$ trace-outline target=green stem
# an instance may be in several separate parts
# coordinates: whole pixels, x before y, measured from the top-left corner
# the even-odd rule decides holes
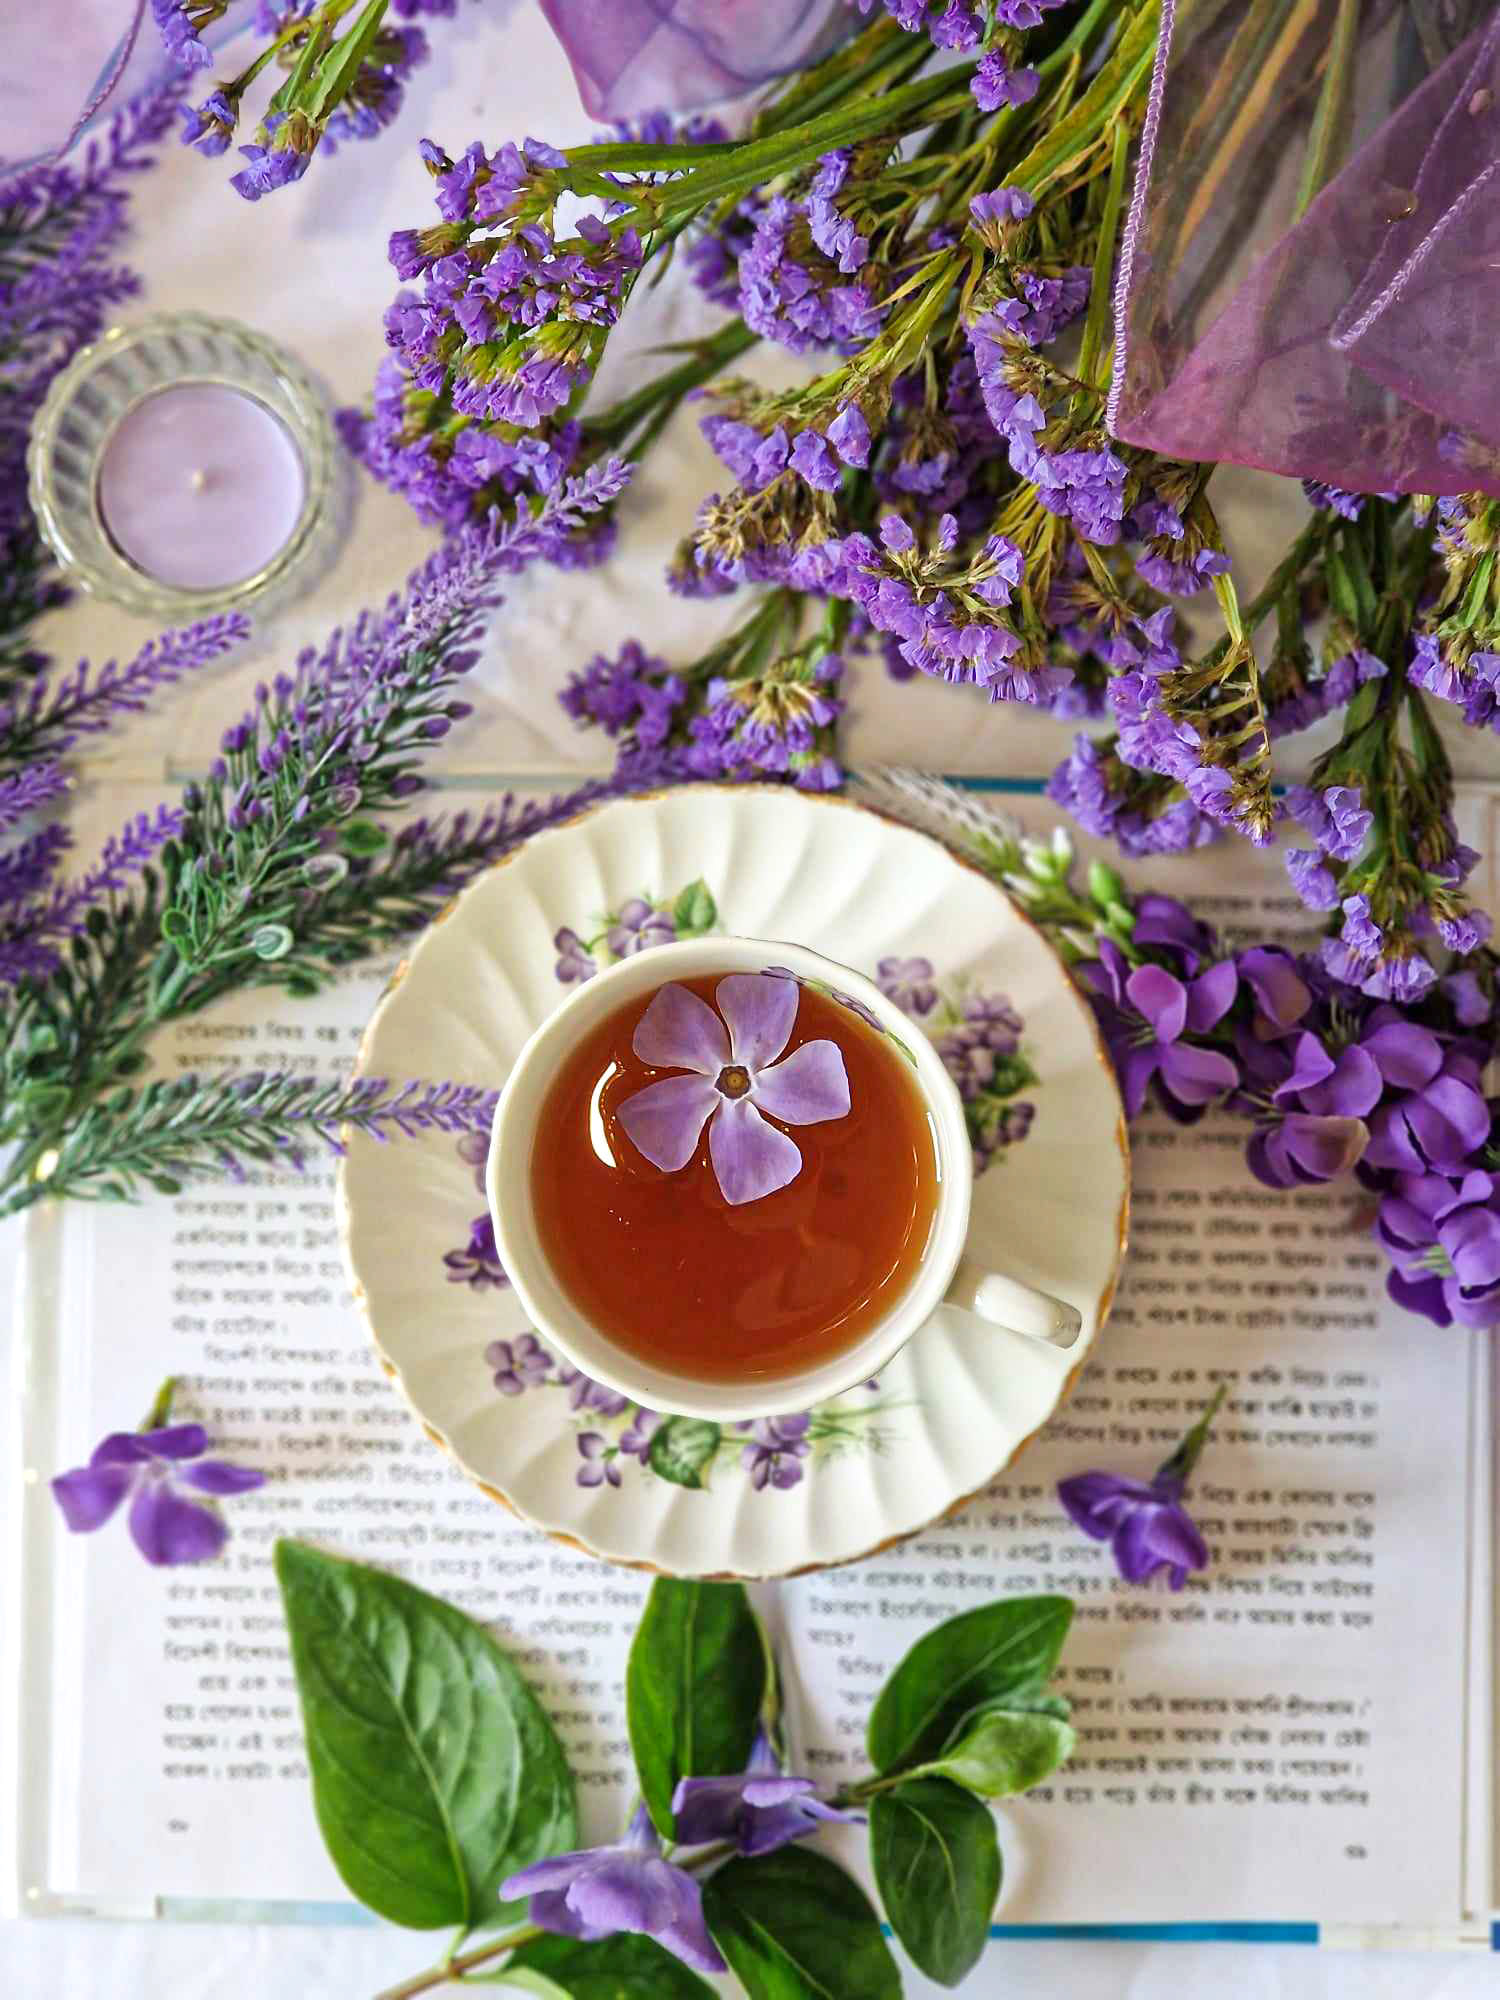
[[[1112,281],[1120,218],[1123,209],[1131,140],[1129,124],[1121,117],[1114,126],[1110,175],[1100,222],[1091,278],[1090,300],[1076,373],[1085,382],[1094,383],[1096,366],[1106,348],[1112,298]],[[1100,388],[1108,387],[1109,372],[1106,368]]]
[[[1293,219],[1298,222],[1334,172],[1346,141],[1360,0],[1340,0],[1333,28],[1326,70],[1312,122]]]
[[[506,1934],[503,1938],[464,1954],[450,1955],[443,1961],[376,1995],[374,2000],[412,2000],[416,1996],[433,1990],[477,1967],[494,1961],[517,1947],[547,1934],[540,1926],[529,1925]]]

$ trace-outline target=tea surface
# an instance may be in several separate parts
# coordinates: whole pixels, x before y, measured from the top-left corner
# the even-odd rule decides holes
[[[726,1065],[713,1087],[719,1094],[685,1164],[669,1172],[646,1156],[625,1129],[633,1122],[648,1148],[654,1143],[638,1115],[621,1109],[648,1087],[685,1074],[687,1065],[643,1061],[632,1046],[639,1023],[664,990],[632,999],[595,1026],[563,1061],[544,1102],[530,1166],[538,1240],[559,1282],[583,1314],[627,1351],[651,1363],[713,1381],[744,1381],[820,1364],[855,1344],[907,1290],[927,1244],[938,1193],[935,1141],[910,1065],[885,1037],[845,1007],[813,989],[798,986],[795,1018],[785,1045],[757,1069]],[[721,1187],[714,1155],[723,1163],[730,1104],[763,1096],[768,1122],[794,1143],[802,1159],[792,1179],[774,1191],[731,1203]],[[776,1065],[819,1041],[835,1043],[847,1080],[847,1110],[796,1124],[774,1117]],[[712,1010],[723,973],[674,981]],[[712,1048],[713,1035],[678,996],[672,1003]],[[760,975],[733,975],[786,988],[793,983]],[[721,1116],[727,1120],[715,1147],[713,1127]],[[789,1076],[809,1073],[811,1057]]]

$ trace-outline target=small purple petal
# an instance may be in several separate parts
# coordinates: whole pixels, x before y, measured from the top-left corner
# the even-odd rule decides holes
[[[264,1485],[266,1475],[258,1469],[238,1466],[219,1460],[204,1460],[186,1468],[179,1476],[182,1482],[210,1495],[225,1496],[257,1489]]]
[[[1233,1089],[1240,1079],[1234,1061],[1220,1052],[1197,1048],[1180,1042],[1161,1049],[1161,1075],[1164,1086],[1182,1103],[1191,1105],[1206,1104],[1222,1092]]]
[[[686,1069],[713,1079],[730,1060],[730,1044],[723,1022],[705,1001],[682,985],[671,983],[656,991],[633,1032],[632,1048],[638,1059],[653,1066]]]
[[[166,1427],[138,1434],[140,1444],[155,1457],[176,1461],[200,1457],[208,1446],[208,1434],[201,1424],[193,1423]]]
[[[1188,988],[1186,1021],[1188,1028],[1196,1033],[1203,1033],[1215,1026],[1232,1005],[1238,986],[1238,971],[1233,961],[1226,960],[1191,981]]]
[[[134,1474],[127,1465],[106,1463],[76,1469],[52,1479],[51,1489],[70,1533],[91,1533],[112,1518],[134,1482]]]
[[[619,1107],[617,1115],[620,1126],[636,1149],[653,1165],[665,1172],[674,1172],[685,1166],[695,1153],[704,1125],[717,1106],[724,1103],[711,1080],[700,1074],[664,1078],[627,1098]]]
[[[174,1492],[165,1480],[149,1479],[142,1483],[132,1504],[128,1520],[130,1533],[142,1555],[154,1566],[168,1566],[210,1560],[219,1554],[228,1538],[228,1528],[211,1510]]]
[[[710,1155],[721,1193],[729,1204],[739,1206],[772,1193],[789,1184],[801,1170],[802,1156],[795,1142],[763,1119],[748,1097],[737,1100],[722,1099],[709,1131]]]
[[[749,1094],[765,1113],[788,1124],[806,1125],[847,1116],[851,1102],[847,1072],[841,1051],[831,1039],[805,1043],[786,1059],[759,1073]]]
[[[1442,1047],[1435,1035],[1414,1023],[1394,1020],[1364,1037],[1363,1046],[1376,1065],[1385,1082],[1401,1089],[1420,1089],[1435,1078],[1442,1066]]]
[[[95,1449],[90,1458],[90,1465],[94,1467],[109,1465],[139,1465],[148,1462],[152,1455],[135,1434],[113,1433],[106,1436]]]
[[[1182,982],[1164,969],[1153,965],[1145,965],[1134,970],[1124,985],[1128,1002],[1152,1028],[1159,1043],[1173,1043],[1182,1033],[1187,1019],[1187,994]]]
[[[719,982],[714,997],[729,1029],[732,1061],[755,1072],[776,1060],[785,1048],[795,1023],[800,1000],[800,988],[783,978],[758,974],[731,974]]]
[[[611,1932],[622,1931],[645,1932],[655,1935],[671,1925],[678,1911],[671,1864],[658,1858],[617,1851],[612,1855],[598,1855],[587,1870],[577,1876],[567,1892],[568,1907],[589,1924]]]

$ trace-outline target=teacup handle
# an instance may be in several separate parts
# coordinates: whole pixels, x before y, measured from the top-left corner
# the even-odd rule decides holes
[[[1012,1331],[1064,1349],[1074,1346],[1082,1330],[1080,1312],[1064,1301],[995,1271],[988,1271],[965,1257],[959,1264],[944,1301]]]

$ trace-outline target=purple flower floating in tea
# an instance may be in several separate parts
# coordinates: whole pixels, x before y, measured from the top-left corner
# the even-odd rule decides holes
[[[266,1477],[262,1471],[206,1457],[210,1439],[202,1424],[168,1424],[173,1383],[164,1386],[145,1426],[137,1433],[111,1433],[99,1443],[87,1464],[53,1478],[51,1489],[70,1533],[91,1533],[105,1525],[129,1498],[128,1529],[140,1553],[154,1566],[172,1566],[214,1559],[224,1547],[229,1530],[213,1501],[261,1487]]]
[[[685,1778],[678,1782],[672,1801],[677,1840],[681,1845],[694,1846],[725,1840],[734,1842],[741,1856],[761,1856],[817,1831],[821,1823],[831,1821],[861,1823],[865,1815],[826,1804],[818,1795],[812,1779],[784,1774],[763,1729],[757,1735],[746,1770],[737,1776]]]
[[[545,1931],[590,1941],[625,1932],[645,1934],[698,1971],[715,1972],[727,1969],[703,1922],[701,1886],[692,1875],[662,1858],[660,1843],[645,1807],[640,1806],[620,1843],[577,1851],[539,1861],[511,1876],[499,1886],[503,1899],[530,1897],[530,1919]]]
[[[665,1172],[677,1172],[691,1160],[707,1125],[711,1163],[724,1200],[737,1207],[790,1185],[802,1168],[802,1154],[793,1140],[764,1116],[795,1127],[847,1116],[851,1102],[843,1055],[832,1040],[809,1041],[781,1060],[796,1023],[801,991],[793,980],[767,974],[730,974],[719,982],[714,992],[718,1011],[686,987],[673,983],[656,991],[635,1029],[631,1048],[643,1064],[686,1072],[648,1085],[619,1105],[619,1121],[628,1138],[649,1162]]]
[[[1139,1583],[1163,1571],[1172,1590],[1181,1590],[1190,1572],[1209,1566],[1208,1546],[1183,1504],[1187,1482],[1207,1441],[1211,1425],[1228,1391],[1221,1383],[1206,1408],[1150,1482],[1096,1470],[1059,1481],[1057,1495],[1070,1519],[1091,1538],[1109,1542],[1119,1574],[1129,1583]]]

